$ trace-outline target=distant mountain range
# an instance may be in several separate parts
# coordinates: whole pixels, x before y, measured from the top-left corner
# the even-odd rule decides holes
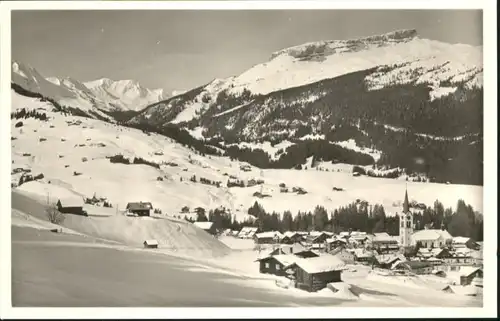
[[[44,77],[33,67],[17,62],[12,62],[12,82],[29,91],[40,94],[45,97],[52,99],[61,105],[78,109],[84,112],[91,110],[101,114],[104,112],[123,111],[137,111],[153,103],[170,97],[164,93],[162,89],[151,90],[141,86],[138,82],[131,80],[120,80],[116,81],[106,78],[96,80],[87,82],[83,82],[70,78],[66,78]]]

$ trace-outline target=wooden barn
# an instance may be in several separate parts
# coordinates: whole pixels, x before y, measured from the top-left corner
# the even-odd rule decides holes
[[[144,246],[144,248],[158,248],[158,241],[154,240],[145,240],[143,244]]]
[[[311,292],[315,292],[327,287],[327,283],[337,282],[341,282],[341,273],[345,266],[344,262],[332,255],[319,256],[319,257],[303,259],[297,259],[296,261],[286,268],[286,270],[293,269],[296,289],[297,288]]]
[[[394,264],[392,268],[393,270],[410,272],[416,274],[431,274],[434,269],[434,267],[431,263],[423,261],[406,261],[402,262],[398,262]]]
[[[330,238],[330,235],[324,232],[311,232],[310,235],[307,236],[306,241],[307,243],[314,244],[324,244],[327,239]]]
[[[475,278],[482,279],[483,277],[483,272],[481,268],[475,267],[463,267],[460,271],[460,285],[464,286],[466,285],[470,285]],[[482,281],[481,284],[482,286]]]
[[[256,244],[275,244],[279,243],[279,240],[284,236],[279,232],[275,231],[272,231],[268,232],[258,233],[254,235],[254,240]]]
[[[131,202],[127,204],[126,209],[127,211],[137,215],[138,216],[150,216],[151,211],[153,208],[152,204],[149,202]]]
[[[304,241],[304,237],[300,234],[297,232],[290,232],[290,231],[284,233],[283,237],[280,242],[283,244],[292,244],[299,243]]]
[[[347,246],[347,242],[345,239],[339,238],[340,239],[334,238],[330,238],[325,241],[326,243],[326,251],[329,252],[341,247],[345,247],[344,248]]]
[[[86,216],[87,215],[83,208],[84,203],[83,199],[79,199],[78,197],[73,197],[75,198],[70,198],[58,199],[56,205],[59,212],[67,214],[71,214],[82,215]]]
[[[258,259],[260,265],[259,268],[259,272],[262,273],[271,274],[279,276],[287,276],[286,268],[295,262],[299,258],[294,255],[274,255]]]

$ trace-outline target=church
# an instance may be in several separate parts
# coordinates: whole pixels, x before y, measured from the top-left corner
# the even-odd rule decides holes
[[[451,244],[453,237],[443,227],[440,229],[425,229],[414,232],[414,227],[415,227],[413,214],[410,210],[407,190],[405,192],[405,196],[403,206],[403,210],[400,216],[399,231],[399,238],[398,240],[401,247],[415,246],[418,241],[425,248],[439,248]]]

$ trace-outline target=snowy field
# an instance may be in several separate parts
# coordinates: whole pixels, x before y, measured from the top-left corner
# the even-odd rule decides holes
[[[247,217],[247,209],[256,201],[262,204],[266,211],[279,211],[291,210],[294,215],[299,211],[313,210],[316,205],[322,205],[331,211],[358,199],[383,204],[389,216],[400,211],[406,183],[410,199],[431,206],[437,198],[447,207],[455,207],[458,199],[462,198],[476,210],[482,213],[482,186],[476,186],[410,182],[400,180],[363,177],[353,177],[351,173],[343,171],[345,166],[339,164],[339,172],[328,172],[312,170],[262,170],[253,167],[250,172],[240,171],[241,162],[232,162],[227,157],[201,156],[168,138],[95,120],[76,117],[66,117],[49,112],[48,116],[52,117],[47,123],[33,119],[23,119],[23,127],[15,127],[17,120],[12,120],[12,168],[31,169],[32,174],[44,173],[44,180],[22,184],[17,190],[45,200],[49,197],[51,201],[68,194],[89,197],[105,197],[113,205],[114,211],[123,211],[128,202],[149,201],[165,215],[180,215],[181,207],[188,206],[191,210],[199,206],[208,210],[221,206],[229,208],[239,221]],[[131,158],[138,156],[163,165],[159,169],[146,165],[112,164],[106,157],[118,154]],[[25,107],[45,109],[46,104],[31,98],[22,97],[13,92],[13,110]],[[226,183],[231,175],[243,180],[260,179],[265,181],[264,185],[247,188],[227,188]],[[300,187],[306,190],[308,194],[280,193],[279,183],[285,183],[289,188]],[[221,188],[200,183],[199,177],[222,182]],[[262,189],[262,193],[272,196],[262,199],[252,196]],[[12,174],[12,181],[16,183],[21,174]],[[194,174],[197,178],[197,183],[188,181]],[[333,187],[341,188],[345,191],[332,191]]]

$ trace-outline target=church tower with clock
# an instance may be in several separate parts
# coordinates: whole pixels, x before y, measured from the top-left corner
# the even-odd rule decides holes
[[[413,233],[413,216],[409,209],[409,204],[407,191],[405,191],[405,197],[403,205],[403,211],[400,216],[399,235],[399,239],[401,247],[407,247],[411,245],[411,237]]]

